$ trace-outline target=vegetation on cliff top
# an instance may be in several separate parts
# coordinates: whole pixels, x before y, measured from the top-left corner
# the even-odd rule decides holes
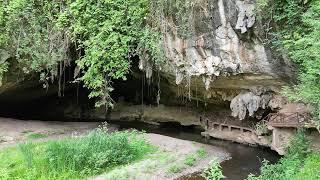
[[[297,64],[299,68],[298,79],[298,84],[291,87],[286,87],[284,90],[284,94],[290,99],[294,101],[300,101],[314,105],[314,115],[315,119],[320,120],[320,85],[319,87],[320,76],[320,1],[314,0],[292,0],[288,1],[278,0],[258,0],[259,10],[257,11],[261,13],[262,21],[267,22],[265,29],[270,32],[268,32],[272,45],[278,49],[280,54],[285,54]],[[270,21],[275,23],[274,29],[269,29]]]

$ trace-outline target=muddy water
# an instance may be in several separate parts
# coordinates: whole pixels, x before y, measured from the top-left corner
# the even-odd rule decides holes
[[[268,159],[272,164],[279,160],[280,156],[275,152],[268,148],[256,147],[251,147],[231,142],[214,139],[207,140],[200,135],[201,130],[196,127],[183,127],[179,125],[175,124],[164,124],[159,126],[151,125],[139,122],[116,122],[112,121],[112,124],[118,124],[120,127],[125,129],[130,128],[135,128],[139,130],[143,130],[147,132],[160,134],[186,140],[194,141],[211,145],[223,148],[231,154],[232,158],[229,160],[222,163],[222,167],[224,176],[229,180],[240,180],[244,179],[251,173],[256,175],[260,173],[259,168],[261,167],[263,159]],[[183,179],[194,180],[202,180],[200,173],[181,178]]]

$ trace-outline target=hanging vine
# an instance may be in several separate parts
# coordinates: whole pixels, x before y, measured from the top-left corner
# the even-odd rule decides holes
[[[26,74],[35,73],[40,73],[40,81],[44,83],[44,87],[48,88],[50,81],[54,81],[55,77],[59,75],[58,67],[59,63],[68,61],[68,37],[63,29],[58,29],[56,25],[57,17],[65,6],[64,1],[60,0],[51,1],[45,0],[41,0],[33,1],[32,3],[26,0],[12,0],[8,1],[0,1],[0,25],[1,34],[0,37],[0,53],[1,51],[0,79],[7,70],[9,63],[8,59],[10,58],[17,61],[20,69]],[[3,56],[4,53],[8,56]]]

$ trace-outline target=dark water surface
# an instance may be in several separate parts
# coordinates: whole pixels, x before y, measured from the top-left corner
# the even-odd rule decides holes
[[[263,159],[268,159],[272,164],[278,161],[280,157],[277,153],[268,148],[258,147],[251,147],[244,145],[228,141],[224,141],[216,139],[206,139],[200,135],[201,130],[196,127],[184,127],[180,125],[173,123],[166,123],[159,126],[151,125],[145,123],[137,122],[130,122],[112,121],[111,124],[118,124],[122,128],[126,129],[130,128],[134,128],[139,130],[143,130],[150,133],[154,133],[168,136],[180,139],[194,141],[215,146],[220,147],[224,149],[231,154],[232,159],[226,161],[221,164],[223,171],[223,173],[227,180],[241,180],[246,178],[250,173],[255,174],[259,174]],[[194,180],[198,180],[203,179],[200,174],[195,174],[191,176],[182,179]]]

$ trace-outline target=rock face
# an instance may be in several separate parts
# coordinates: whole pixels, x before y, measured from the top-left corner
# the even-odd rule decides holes
[[[255,14],[255,1],[251,0],[215,0],[209,1],[201,0],[194,3],[192,16],[188,21],[187,26],[192,35],[187,38],[182,38],[179,34],[179,27],[184,26],[175,21],[176,17],[168,16],[164,17],[167,31],[163,32],[164,46],[167,59],[167,67],[163,68],[163,74],[169,81],[173,87],[172,89],[177,89],[176,86],[182,84],[189,87],[189,93],[185,94],[191,98],[195,98],[193,91],[197,90],[199,95],[206,97],[206,101],[210,102],[210,99],[219,97],[223,101],[231,101],[231,107],[234,116],[238,116],[241,120],[245,117],[248,110],[250,117],[260,108],[266,108],[273,95],[277,94],[282,86],[288,83],[287,79],[292,79],[294,69],[291,64],[284,59],[274,55],[270,48],[264,45],[260,37],[263,31],[262,27],[256,19]]]

